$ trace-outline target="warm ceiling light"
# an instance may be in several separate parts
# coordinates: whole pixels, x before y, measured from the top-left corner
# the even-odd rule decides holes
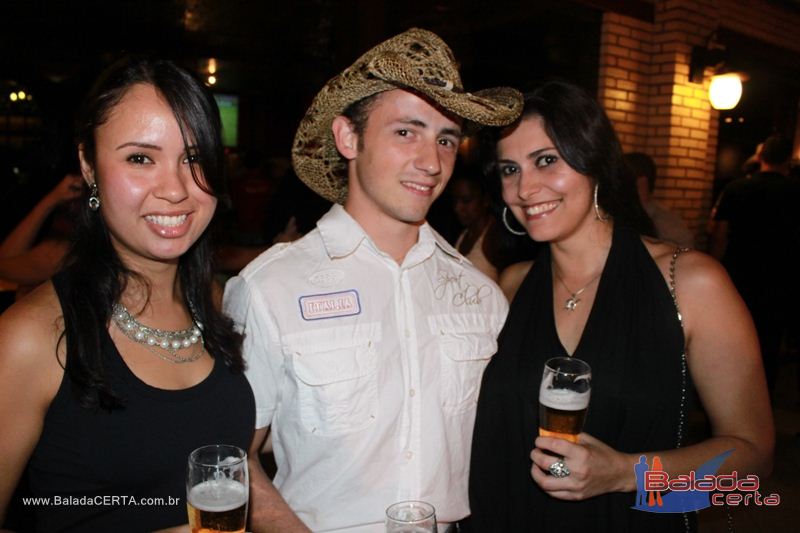
[[[26,97],[26,93],[22,90],[21,90],[17,92],[17,96],[20,100],[24,100]]]
[[[738,104],[742,94],[742,81],[740,75],[735,73],[727,73],[729,74],[715,75],[712,79],[709,88],[709,98],[712,108],[720,110],[727,110],[732,109]]]
[[[210,75],[209,77],[208,75],[207,81],[209,85],[213,85],[216,84],[217,80],[216,76]]]
[[[12,92],[9,97],[11,98],[9,99],[13,102],[17,101],[18,99],[17,93],[14,93]]]
[[[210,58],[208,61],[207,72],[212,75],[217,73],[217,62],[215,58]]]

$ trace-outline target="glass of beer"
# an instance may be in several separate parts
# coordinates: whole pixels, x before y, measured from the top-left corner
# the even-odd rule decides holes
[[[578,435],[582,430],[589,404],[591,387],[591,368],[586,362],[576,358],[566,357],[556,357],[548,360],[545,365],[539,393],[539,435],[560,438],[577,443]]]
[[[249,484],[246,452],[239,447],[228,445],[211,445],[198,448],[189,455],[187,471],[187,504],[191,533],[243,533],[246,526]]]
[[[387,508],[386,513],[386,533],[437,533],[435,510],[431,504],[421,501],[403,501],[394,504]]]

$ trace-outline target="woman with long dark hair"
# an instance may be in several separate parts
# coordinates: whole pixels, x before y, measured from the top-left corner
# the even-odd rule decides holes
[[[714,457],[734,449],[718,473],[764,474],[770,471],[775,433],[753,324],[742,302],[721,266],[705,254],[677,248],[649,237],[653,229],[626,177],[621,150],[610,122],[596,101],[577,85],[551,81],[527,96],[523,115],[514,126],[486,134],[493,149],[490,166],[501,185],[508,228],[546,243],[518,290],[500,338],[498,351],[484,373],[474,435],[470,481],[470,498],[474,531],[490,533],[496,531],[682,531],[692,529],[695,513],[655,513],[634,509],[637,486],[634,467],[644,457],[651,464],[657,455],[669,476],[688,473]],[[575,441],[536,435],[539,424],[538,392],[546,359],[571,355],[590,363],[593,389],[584,428]],[[711,437],[691,445],[686,438],[686,417],[691,388],[695,388],[710,421]]]
[[[241,339],[229,319],[220,313],[213,278],[208,227],[214,214],[223,179],[219,113],[211,95],[194,77],[167,60],[127,59],[108,68],[91,90],[78,125],[77,139],[82,175],[87,185],[71,251],[64,270],[0,317],[0,486],[0,516],[5,509],[27,462],[32,496],[49,497],[51,504],[34,506],[37,531],[151,531],[187,523],[184,480],[187,457],[193,449],[206,444],[222,443],[248,447],[252,434],[254,407],[252,393],[242,372]]]

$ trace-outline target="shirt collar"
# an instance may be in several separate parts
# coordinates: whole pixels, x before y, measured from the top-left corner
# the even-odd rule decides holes
[[[334,204],[331,208],[317,223],[318,228],[327,253],[330,258],[340,258],[352,254],[365,239],[370,240],[368,236],[363,229],[346,211],[341,204]],[[420,227],[418,241],[408,254],[420,258],[426,258],[430,256],[436,247],[460,261],[461,257],[453,247],[426,222]]]
[[[452,245],[451,245],[437,232],[426,222],[426,223],[421,226],[419,232],[418,244],[431,241],[444,252],[460,261],[462,257]]]
[[[331,259],[347,256],[353,252],[367,236],[363,229],[345,210],[341,204],[334,204],[331,208],[317,223],[327,254]]]

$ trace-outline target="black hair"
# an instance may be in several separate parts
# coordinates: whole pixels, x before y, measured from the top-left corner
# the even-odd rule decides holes
[[[642,207],[628,169],[623,159],[621,147],[611,123],[603,109],[589,93],[577,85],[562,81],[548,81],[525,95],[523,112],[517,122],[503,129],[487,128],[482,133],[481,148],[485,171],[492,178],[494,196],[499,197],[500,187],[496,163],[496,145],[501,136],[520,121],[532,117],[541,117],[545,131],[561,156],[571,168],[593,180],[598,186],[598,205],[613,218],[616,224],[629,227],[643,235],[656,236],[653,223]]]
[[[88,408],[114,409],[126,402],[112,390],[103,361],[104,337],[109,324],[113,304],[118,300],[130,279],[135,278],[147,285],[147,281],[123,263],[112,244],[100,207],[100,211],[81,208],[76,224],[73,241],[64,272],[68,292],[62,300],[63,314],[76,319],[66,322],[60,342],[64,340],[69,361],[65,371],[74,384],[81,405]],[[202,176],[191,166],[194,180],[204,191],[218,196],[223,188],[223,153],[219,112],[213,97],[191,74],[169,61],[143,58],[126,58],[110,66],[99,78],[87,96],[77,124],[76,140],[88,164],[96,170],[96,129],[107,121],[113,109],[133,86],[140,84],[153,86],[173,109],[186,147],[195,144]],[[214,358],[220,357],[233,372],[241,372],[245,368],[241,353],[242,336],[234,330],[232,321],[216,308],[213,296],[214,276],[210,233],[208,228],[179,260],[178,275],[184,299],[190,304],[195,319],[203,325],[203,337],[207,351]],[[103,187],[103,176],[94,174],[98,187]],[[89,192],[85,190],[83,200],[86,207]]]
[[[765,140],[760,155],[760,159],[767,164],[777,166],[787,163],[791,159],[792,147],[791,142],[786,138],[779,135],[772,135]]]
[[[657,174],[656,166],[652,158],[647,154],[640,152],[633,152],[624,154],[624,160],[633,176],[634,180],[642,175],[647,178],[648,190],[651,194],[654,191]]]

